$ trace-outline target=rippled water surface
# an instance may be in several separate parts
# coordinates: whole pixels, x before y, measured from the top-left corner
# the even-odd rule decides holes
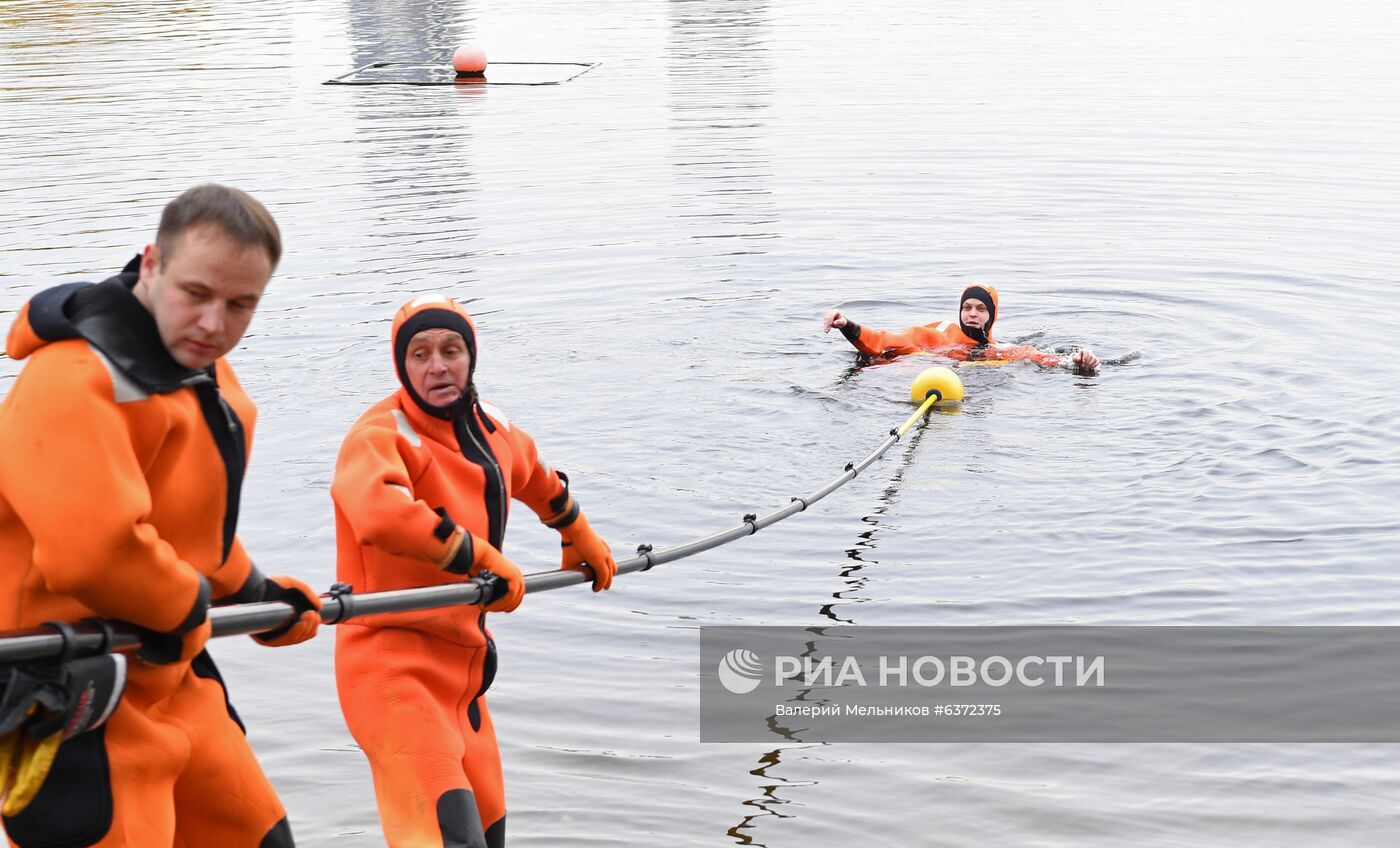
[[[921,357],[858,370],[845,342],[820,333],[820,315],[836,305],[863,323],[891,329],[951,317],[961,285],[986,280],[1001,289],[1000,336],[1129,360],[1092,378],[1022,367],[964,369],[969,399],[960,414],[933,416],[870,471],[809,512],[719,551],[634,577],[600,598],[575,589],[539,596],[492,624],[504,656],[491,703],[503,744],[513,845],[1392,845],[1400,834],[1400,766],[1391,745],[699,745],[695,629],[702,624],[1395,624],[1400,610],[1397,235],[1400,230],[1400,11],[1387,2],[936,3],[726,0],[655,2],[16,2],[0,3],[1,318],[47,284],[113,273],[151,236],[162,203],[193,183],[214,178],[256,192],[282,222],[288,253],[235,365],[261,410],[241,533],[262,568],[329,585],[334,573],[329,481],[339,439],[358,412],[393,388],[386,333],[394,307],[412,294],[442,288],[471,303],[481,331],[480,386],[570,474],[593,523],[619,550],[680,542],[815,488],[902,420]],[[306,846],[380,844],[368,769],[340,719],[331,673],[331,638],[274,653],[234,639],[215,648],[255,744]],[[467,37],[483,40],[494,59],[601,62],[581,78],[553,87],[333,87],[319,83],[373,61],[437,61]],[[549,567],[552,535],[518,511],[507,549],[529,571]],[[0,392],[19,368],[0,360]]]

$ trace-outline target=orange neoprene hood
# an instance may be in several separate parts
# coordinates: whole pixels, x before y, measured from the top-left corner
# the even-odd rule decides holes
[[[963,333],[982,344],[991,343],[992,339],[991,334],[992,328],[997,316],[998,296],[995,287],[973,284],[964,289],[959,298],[958,304],[959,320],[959,326]],[[989,314],[988,319],[984,327],[980,328],[971,327],[961,322],[961,312],[962,304],[969,299],[975,299],[980,301],[987,307]]]
[[[472,379],[477,361],[477,348],[475,327],[470,315],[457,303],[446,295],[434,293],[418,297],[404,304],[397,312],[392,325],[391,335],[395,370],[401,385],[417,406],[429,414],[442,419],[450,419],[457,407],[470,404],[476,395]],[[450,407],[433,406],[419,396],[408,380],[405,363],[408,345],[415,334],[430,329],[447,329],[459,333],[465,342],[471,360],[468,372],[468,384],[460,399]]]

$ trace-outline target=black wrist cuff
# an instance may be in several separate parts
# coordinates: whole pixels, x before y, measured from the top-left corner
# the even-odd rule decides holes
[[[469,575],[474,559],[474,546],[473,537],[470,533],[464,532],[461,544],[451,560],[444,566],[442,570],[452,574]]]
[[[199,580],[199,590],[193,606],[179,626],[170,632],[173,635],[182,635],[204,623],[208,616],[211,592],[210,582],[201,574]]]
[[[254,603],[262,600],[266,578],[256,566],[252,566],[248,575],[241,587],[234,593],[214,599],[213,606],[221,606],[235,604]]]
[[[571,498],[568,503],[567,508],[549,519],[543,520],[544,525],[552,529],[561,530],[573,524],[578,518],[580,514],[580,508],[576,501]]]
[[[564,473],[556,470],[556,474],[563,483],[560,493],[549,501],[549,507],[552,515],[556,515],[564,511],[570,500],[568,476]]]

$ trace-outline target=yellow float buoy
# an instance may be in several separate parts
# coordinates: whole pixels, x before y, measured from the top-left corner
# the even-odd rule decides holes
[[[964,397],[963,383],[954,371],[946,367],[939,366],[925,369],[916,377],[911,388],[911,401],[921,404],[932,394],[936,393],[939,399],[936,404],[959,403]]]

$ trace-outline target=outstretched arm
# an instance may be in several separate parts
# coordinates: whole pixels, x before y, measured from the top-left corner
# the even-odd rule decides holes
[[[1028,344],[1004,344],[971,349],[967,352],[966,357],[971,360],[1032,362],[1044,368],[1063,367],[1079,373],[1090,374],[1095,373],[1101,361],[1089,349],[1082,349],[1071,355],[1065,355],[1040,349]],[[964,358],[954,352],[949,354],[955,358]]]
[[[832,310],[823,319],[824,332],[829,332],[833,327],[839,329],[845,338],[861,353],[874,358],[888,354],[905,354],[941,346],[947,341],[936,326],[912,327],[897,333],[877,330],[859,325],[845,316],[838,310]]]

